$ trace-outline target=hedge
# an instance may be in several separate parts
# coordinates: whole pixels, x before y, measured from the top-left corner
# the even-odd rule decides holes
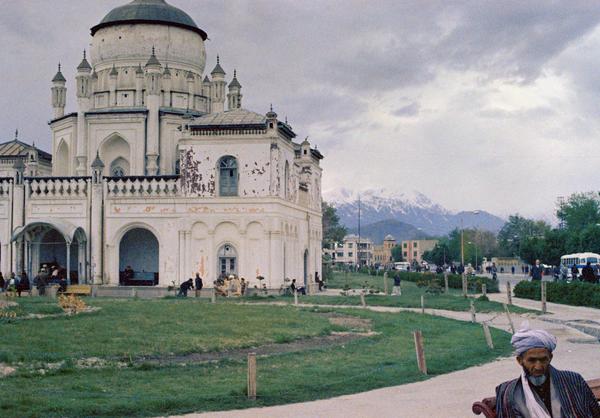
[[[547,301],[551,302],[576,306],[583,306],[587,307],[600,308],[600,285],[582,282],[547,282]],[[514,293],[516,297],[537,300],[541,300],[541,282],[537,281],[533,282],[525,281],[520,281],[514,288]]]
[[[499,293],[499,289],[497,281],[481,276],[467,277],[468,285],[468,289],[478,292],[482,292],[482,284],[486,284],[486,289],[488,293]],[[396,274],[400,275],[401,280],[405,280],[411,282],[419,282],[425,280],[438,280],[442,288],[444,285],[444,281],[443,274],[437,274],[429,272],[422,273],[410,272],[403,272],[395,273],[391,272],[391,278]],[[462,276],[455,274],[448,274],[448,284],[449,288],[458,289],[462,289]]]

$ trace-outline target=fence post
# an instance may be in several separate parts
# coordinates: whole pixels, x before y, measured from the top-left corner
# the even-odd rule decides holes
[[[257,387],[256,376],[257,378],[256,367],[256,353],[248,353],[248,361],[247,384],[247,393],[248,399],[254,400],[256,399]]]
[[[449,292],[448,273],[445,269],[444,274],[445,292],[447,295]]]
[[[211,297],[211,303],[216,303],[216,291],[214,287],[212,288]]]
[[[387,271],[385,271],[383,276],[384,286],[384,293],[387,297],[388,293],[388,275]]]
[[[515,328],[507,305],[505,304],[503,304],[505,310],[512,332],[512,334],[515,334]]]
[[[512,305],[512,294],[510,281],[509,283],[508,281],[506,285],[507,289],[507,295],[508,305]]]
[[[463,297],[467,298],[468,288],[468,282],[465,273],[463,273],[462,276],[462,283]]]
[[[484,284],[482,284],[482,292],[483,296],[487,296],[487,286],[484,282]]]
[[[424,314],[425,314],[425,308],[424,295],[421,295],[421,313]]]
[[[416,352],[418,368],[423,374],[427,375],[427,369],[424,351],[423,342],[422,332],[419,330],[413,331]]]
[[[294,289],[294,305],[298,305],[298,296],[297,289]]]
[[[542,281],[541,284],[541,297],[542,311],[545,315],[547,312],[546,293],[546,288],[547,282]]]
[[[360,295],[361,303],[362,307],[366,307],[366,305],[365,296],[363,292],[361,292]]]
[[[485,322],[482,323],[483,327],[484,334],[486,341],[487,344],[490,349],[494,349],[494,347],[490,330],[488,324]]]
[[[470,303],[471,322],[476,324],[476,313],[474,305],[474,301],[472,300],[471,299]]]

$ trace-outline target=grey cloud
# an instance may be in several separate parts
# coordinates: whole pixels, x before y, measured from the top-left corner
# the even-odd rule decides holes
[[[401,107],[397,109],[392,112],[393,115],[399,117],[410,117],[417,116],[420,110],[420,106],[418,102],[413,102],[409,104]]]

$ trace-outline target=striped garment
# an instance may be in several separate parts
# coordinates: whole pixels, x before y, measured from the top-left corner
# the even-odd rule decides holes
[[[557,399],[560,404],[560,417],[554,415],[553,418],[600,418],[600,406],[596,400],[591,390],[580,374],[574,372],[557,370],[550,365],[550,376],[552,387],[556,393],[551,393],[552,397]],[[520,377],[513,380],[503,383],[496,388],[496,400],[497,398],[496,410],[497,418],[529,418],[530,416],[521,400],[523,399]]]

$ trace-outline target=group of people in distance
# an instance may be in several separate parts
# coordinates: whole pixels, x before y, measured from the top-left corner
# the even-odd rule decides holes
[[[595,284],[600,283],[600,266],[597,264],[592,265],[592,263],[588,261],[581,271],[581,275],[577,264],[573,264],[570,269],[572,281],[580,281]],[[538,259],[529,271],[529,275],[533,281],[537,281],[542,280],[544,269],[539,260]],[[564,265],[554,267],[553,275],[555,280],[561,280],[566,281],[568,276],[568,267]]]
[[[26,272],[22,272],[18,276],[11,272],[10,277],[6,279],[0,271],[0,292],[15,292],[20,298],[22,293],[29,293],[34,285],[36,287],[40,296],[44,296],[46,288],[50,285],[54,284],[59,285],[58,292],[62,292],[66,291],[67,284],[66,275],[66,271],[56,264],[51,266],[47,264],[43,264],[38,273],[34,278],[32,284]]]

